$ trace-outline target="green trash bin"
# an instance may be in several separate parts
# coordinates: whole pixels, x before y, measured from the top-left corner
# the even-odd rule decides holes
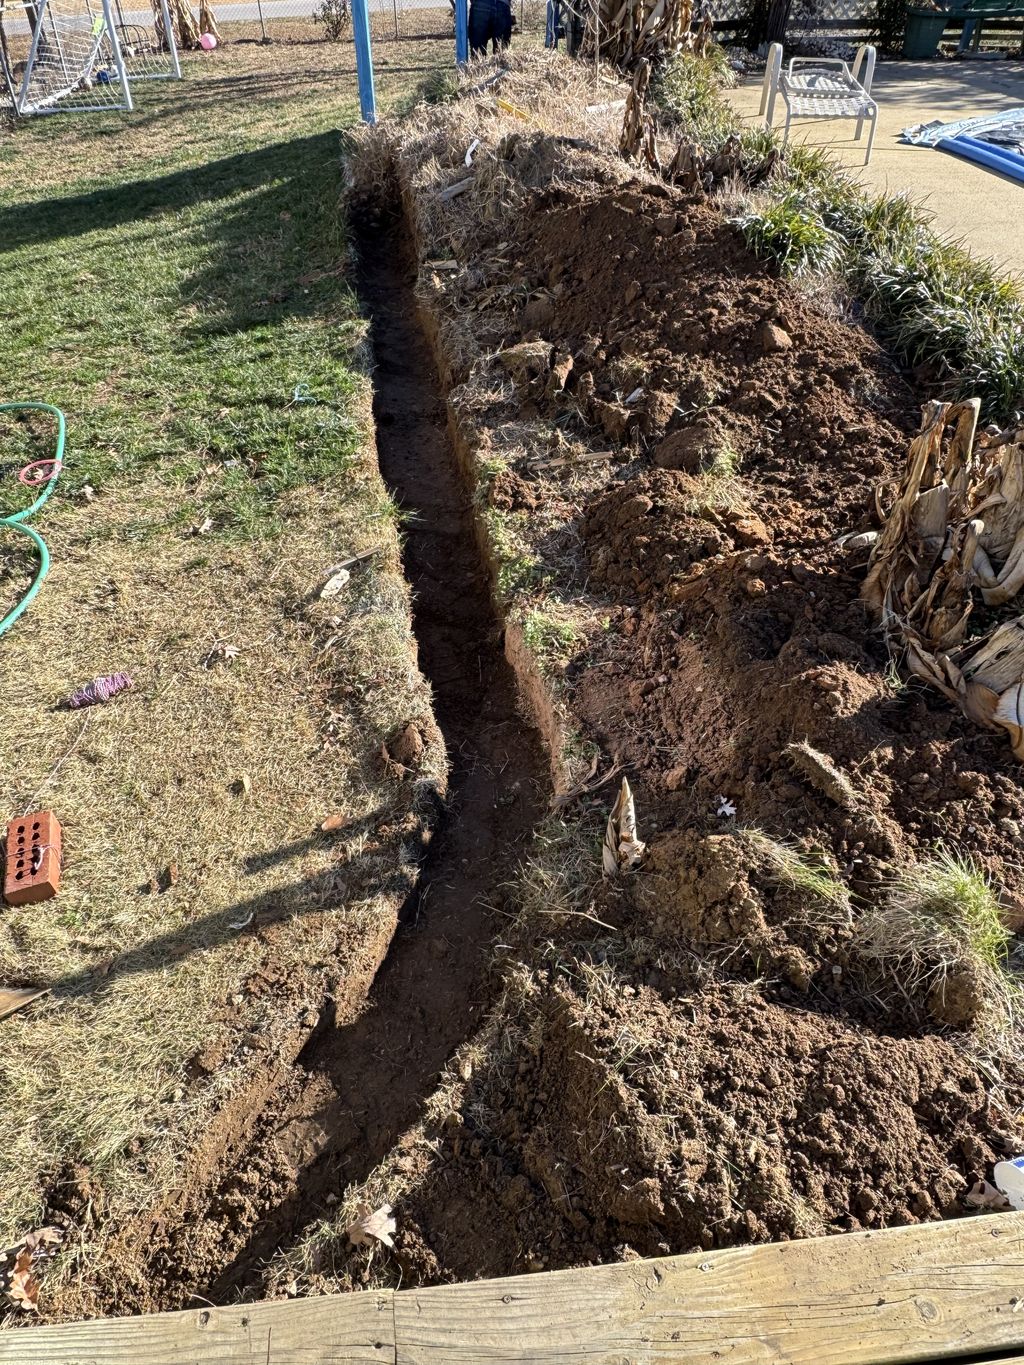
[[[907,9],[905,34],[902,55],[904,59],[915,60],[927,59],[936,55],[947,21],[947,15],[941,11],[914,7]]]

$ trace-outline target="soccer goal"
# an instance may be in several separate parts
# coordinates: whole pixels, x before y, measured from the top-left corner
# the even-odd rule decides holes
[[[6,91],[16,112],[22,115],[133,109],[131,83],[136,80],[180,78],[181,72],[167,0],[141,0],[146,10],[125,9],[124,0],[12,0],[0,0],[0,62]]]
[[[15,66],[17,113],[24,115],[43,114],[61,111],[78,112],[132,108],[131,92],[109,0],[40,0],[22,5],[23,21],[19,26],[11,23],[7,6],[6,32],[24,39],[24,25],[29,30],[27,59]]]

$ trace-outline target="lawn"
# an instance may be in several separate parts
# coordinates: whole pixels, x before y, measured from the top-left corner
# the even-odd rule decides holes
[[[0,912],[0,985],[52,987],[50,996],[0,1024],[0,1248],[47,1221],[75,1225],[58,1274],[47,1281],[42,1308],[55,1316],[145,1305],[146,1218],[180,1196],[226,1123],[245,1123],[247,1093],[262,1095],[319,1022],[328,995],[342,1018],[359,1008],[415,877],[424,784],[444,784],[442,746],[429,742],[415,784],[380,760],[393,727],[430,711],[410,634],[408,592],[399,565],[400,518],[378,475],[370,416],[369,355],[341,222],[342,133],[357,113],[351,44],[283,43],[224,45],[214,56],[186,55],[183,83],[137,85],[135,113],[33,119],[0,134],[1,399],[50,401],[68,416],[66,471],[35,526],[48,542],[54,565],[35,603],[0,643],[0,815],[53,807],[65,830],[64,884],[57,900]],[[436,38],[387,46],[377,72],[381,109],[406,102],[427,72],[452,58],[443,23]],[[53,446],[47,419],[4,416],[0,432],[0,507],[8,513],[28,500],[15,472]],[[109,704],[79,713],[60,708],[61,699],[93,676],[124,669],[135,687]],[[0,603],[17,601],[33,569],[22,537],[0,539]],[[338,597],[318,595],[333,566],[369,551]]]

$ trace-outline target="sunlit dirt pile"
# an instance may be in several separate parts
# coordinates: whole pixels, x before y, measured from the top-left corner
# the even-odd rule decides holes
[[[415,1280],[463,1278],[965,1215],[968,1188],[1023,1138],[1014,1105],[1015,1046],[1005,1013],[1013,969],[955,956],[898,972],[877,926],[898,882],[945,849],[977,861],[1011,930],[1024,906],[1019,771],[1003,739],[972,724],[938,695],[899,675],[860,596],[867,551],[838,546],[838,535],[875,526],[899,475],[921,398],[862,329],[830,318],[755,261],[713,203],[695,201],[580,144],[564,164],[542,137],[478,96],[473,109],[476,172],[463,165],[465,111],[442,112],[392,137],[391,152],[420,262],[420,298],[450,390],[450,413],[508,622],[535,648],[531,697],[541,676],[570,739],[560,757],[564,797],[523,872],[518,922],[501,926],[495,968],[509,982],[504,1003],[454,1064],[423,1122],[367,1183],[368,1198],[388,1197],[397,1209],[396,1266]],[[638,872],[602,881],[600,841],[621,764],[632,785],[647,856]],[[313,1284],[360,1283],[380,1269],[327,1235],[303,1265]],[[485,187],[504,180],[518,185],[499,209]],[[473,182],[446,202],[440,192],[465,177]],[[579,630],[547,624],[576,611]],[[435,151],[448,135],[452,154],[447,168]]]

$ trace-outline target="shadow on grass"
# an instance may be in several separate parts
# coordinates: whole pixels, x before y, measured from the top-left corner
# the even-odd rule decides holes
[[[100,249],[111,256],[122,242],[126,251],[159,250],[161,235],[191,234],[198,248],[199,267],[180,277],[181,299],[198,313],[182,332],[195,335],[223,333],[278,321],[285,316],[315,316],[338,309],[339,276],[344,270],[344,232],[339,204],[342,187],[342,134],[336,131],[274,144],[152,178],[132,180],[71,197],[45,198],[0,209],[0,237],[6,249],[51,247],[94,233],[112,234]],[[139,243],[139,227],[151,230],[149,240]]]

